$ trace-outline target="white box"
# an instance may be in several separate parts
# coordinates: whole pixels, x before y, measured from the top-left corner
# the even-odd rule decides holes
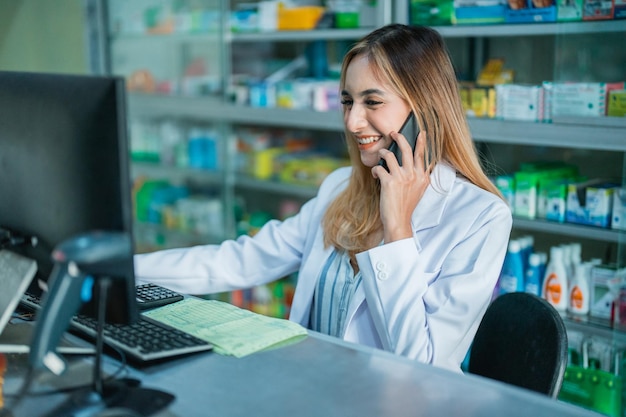
[[[534,85],[500,84],[495,86],[496,92],[496,118],[505,120],[540,121],[543,119],[543,87]]]
[[[613,211],[612,215],[611,228],[621,230],[626,230],[626,187],[622,187],[620,188],[615,188],[613,195]]]

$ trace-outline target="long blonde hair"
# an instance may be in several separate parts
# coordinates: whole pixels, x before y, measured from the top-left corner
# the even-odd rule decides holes
[[[373,31],[355,44],[344,57],[341,73],[340,90],[344,90],[347,67],[357,55],[367,57],[375,76],[392,87],[399,96],[405,99],[416,115],[421,130],[427,131],[427,164],[432,168],[438,161],[445,160],[472,183],[501,197],[499,192],[484,172],[474,146],[460,98],[456,76],[443,39],[435,30],[426,27],[391,24]],[[374,246],[382,228],[379,209],[380,205],[380,183],[372,177],[371,169],[361,163],[359,151],[354,136],[346,129],[345,134],[349,155],[353,169],[347,188],[330,204],[323,220],[325,245],[345,250],[352,256]]]

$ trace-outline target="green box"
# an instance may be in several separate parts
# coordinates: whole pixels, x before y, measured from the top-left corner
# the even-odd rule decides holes
[[[454,12],[453,0],[411,0],[410,7],[410,22],[414,25],[428,25],[432,26],[437,25],[451,25]]]

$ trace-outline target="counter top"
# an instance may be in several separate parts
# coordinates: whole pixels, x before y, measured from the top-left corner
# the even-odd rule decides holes
[[[351,344],[316,333],[310,333],[309,337],[293,345],[238,358],[218,355],[214,352],[203,353],[141,368],[128,367],[123,375],[140,379],[144,387],[158,389],[174,394],[176,398],[167,410],[159,413],[157,417],[236,416],[274,417],[296,415],[300,417],[365,416],[479,416],[504,415],[508,417],[523,416],[599,416],[599,414],[528,391],[473,375],[462,375],[416,362],[382,351]],[[48,374],[34,386],[33,391],[41,390],[43,385],[60,387],[77,384],[90,382],[91,359],[74,360],[68,373],[59,378]],[[28,397],[14,413],[16,417],[41,415],[41,406],[49,407],[63,400],[63,394]],[[18,355],[9,355],[9,374],[6,378],[5,393],[16,392],[20,379],[10,376],[22,368],[26,360]],[[113,373],[119,368],[119,362],[107,357],[104,362],[106,372]],[[10,396],[5,402],[11,404]]]

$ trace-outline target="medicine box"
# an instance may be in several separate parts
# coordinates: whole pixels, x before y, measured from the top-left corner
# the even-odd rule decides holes
[[[609,228],[611,223],[614,189],[618,186],[616,184],[599,180],[592,180],[587,182],[572,184],[568,184],[568,191],[566,213],[566,222]]]
[[[591,277],[590,315],[597,318],[608,319],[612,317],[612,311],[614,303],[619,293],[620,288],[623,283],[626,276],[626,269],[617,267],[613,265],[597,265],[592,268]]]
[[[557,8],[555,0],[508,0],[508,6],[505,10],[505,22],[510,23],[528,23],[551,22],[555,22],[557,19]]]
[[[609,91],[608,99],[607,104],[607,115],[615,117],[622,117],[626,116],[626,90],[615,90]]]
[[[583,10],[583,0],[561,0],[557,2],[557,21],[578,21],[582,20]]]
[[[596,83],[553,83],[551,86],[552,91],[548,94],[549,100],[545,102],[546,109],[546,113],[552,117],[565,116],[589,116],[593,117],[604,116],[606,112],[607,93],[611,90],[614,90],[619,88],[623,89],[623,83],[607,83],[600,82]],[[546,89],[551,85],[548,83],[544,83],[544,89]]]
[[[506,6],[501,0],[480,2],[480,4],[474,0],[454,0],[454,13],[452,17],[452,23],[456,25],[471,24],[491,24],[504,23],[504,13]]]
[[[543,90],[541,86],[531,85],[505,84],[503,85],[496,85],[496,118],[507,120],[533,121],[534,122],[541,121],[543,117]]]
[[[495,177],[494,181],[495,186],[501,193],[507,203],[511,209],[513,209],[515,200],[515,181],[514,176],[510,175],[503,175]]]
[[[475,117],[488,117],[492,118],[495,117],[495,102],[496,104],[495,91],[493,88],[478,87],[474,87],[469,90],[469,95],[471,114]]]
[[[626,0],[614,0],[614,19],[626,19]]]
[[[565,220],[568,185],[576,180],[569,178],[546,178],[539,181],[539,192],[537,206],[537,218],[563,223]]]
[[[626,230],[626,188],[624,187],[614,188],[613,200],[612,215],[611,228],[621,230]]]
[[[410,21],[412,25],[428,25],[432,26],[439,25],[451,25],[454,12],[453,0],[410,0]]]
[[[614,11],[614,5],[613,0],[583,0],[583,20],[608,20],[613,19]]]
[[[541,188],[541,184],[549,180],[554,180],[568,178],[577,175],[577,170],[575,166],[555,162],[545,161],[539,161],[535,162],[528,162],[520,164],[520,170],[514,174],[515,184],[515,188],[513,212],[517,216],[529,218],[533,219],[539,217],[542,203],[540,200]]]
[[[284,30],[309,30],[314,29],[318,21],[322,16],[326,8],[319,6],[309,6],[285,7],[283,3],[279,3],[278,10],[277,29],[281,31]]]

